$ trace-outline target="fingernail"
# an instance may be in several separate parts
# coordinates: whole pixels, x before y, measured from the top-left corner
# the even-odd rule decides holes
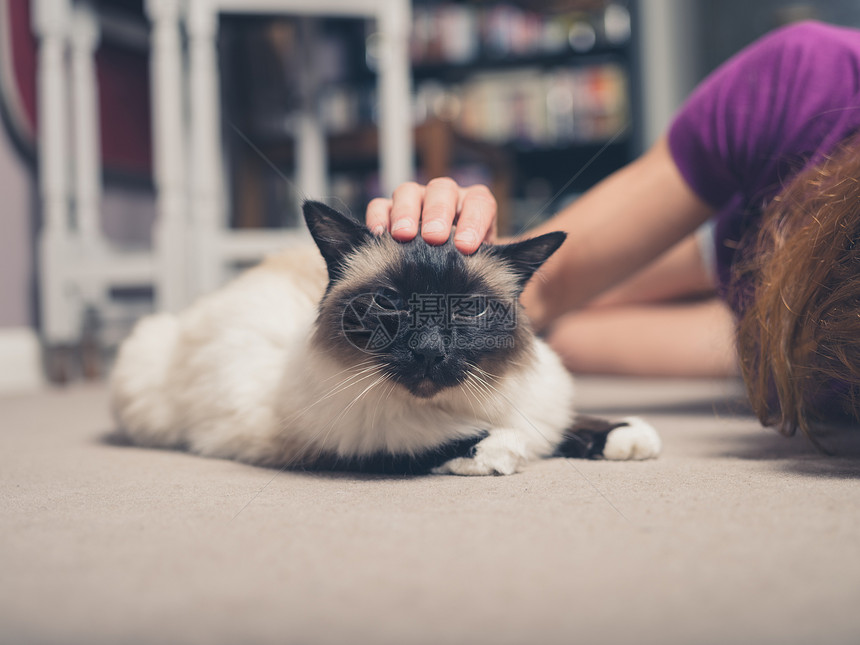
[[[391,230],[394,232],[407,229],[411,229],[413,223],[408,219],[402,219],[395,222],[394,223]]]
[[[474,232],[469,230],[464,230],[466,231],[457,232],[455,236],[455,242],[459,242],[469,244],[474,244],[477,238]]]
[[[427,233],[434,234],[443,232],[445,228],[444,223],[435,219],[434,221],[430,221],[423,225],[422,229],[422,233]]]
[[[376,225],[372,230],[372,234],[376,236],[380,236],[384,234],[385,232],[385,227],[382,225]]]

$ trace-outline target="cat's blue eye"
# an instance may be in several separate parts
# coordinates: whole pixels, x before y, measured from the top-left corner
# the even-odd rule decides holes
[[[450,306],[451,310],[451,315],[454,320],[470,320],[484,317],[489,312],[490,308],[489,298],[482,296],[464,296],[452,297]]]
[[[387,312],[399,312],[405,310],[405,304],[399,293],[391,289],[385,288],[380,288],[375,291],[373,295],[372,306],[380,310]]]

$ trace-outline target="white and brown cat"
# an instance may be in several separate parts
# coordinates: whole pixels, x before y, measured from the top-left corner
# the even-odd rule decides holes
[[[552,233],[508,245],[483,245],[474,255],[463,255],[450,244],[432,247],[419,238],[402,244],[387,236],[375,236],[359,223],[317,202],[306,202],[303,211],[316,245],[269,259],[178,315],[160,314],[143,319],[121,347],[111,381],[112,404],[121,434],[136,445],[177,449],[264,466],[404,473],[513,474],[531,461],[550,456],[603,457],[609,459],[647,459],[658,455],[661,441],[652,427],[635,417],[613,424],[575,417],[573,380],[551,349],[532,333],[517,298],[535,271],[564,242],[564,233]]]

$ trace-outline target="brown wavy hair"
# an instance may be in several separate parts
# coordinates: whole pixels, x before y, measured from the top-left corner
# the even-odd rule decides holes
[[[800,172],[766,208],[758,233],[742,245],[741,258],[736,264],[730,295],[742,310],[738,325],[738,350],[745,384],[755,413],[764,425],[773,426],[788,436],[799,430],[814,439],[814,431],[832,418],[860,422],[860,137],[856,137],[818,164]]]

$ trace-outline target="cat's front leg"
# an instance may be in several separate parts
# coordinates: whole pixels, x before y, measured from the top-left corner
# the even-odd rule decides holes
[[[579,415],[574,420],[572,426],[565,431],[565,435],[555,450],[554,456],[574,458],[602,458],[615,461],[628,460],[645,460],[655,458],[660,454],[661,442],[658,432],[649,424],[638,417],[628,417],[618,422],[614,422],[594,417]]]
[[[450,474],[470,476],[497,475],[510,475],[519,471],[529,460],[530,456],[526,438],[521,431],[514,429],[502,429],[493,429],[488,436],[476,444],[471,450],[469,456],[451,459],[432,471],[436,474]]]
[[[627,417],[608,433],[602,455],[606,460],[644,460],[656,458],[660,454],[662,443],[658,433],[650,424],[637,417]]]

